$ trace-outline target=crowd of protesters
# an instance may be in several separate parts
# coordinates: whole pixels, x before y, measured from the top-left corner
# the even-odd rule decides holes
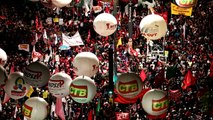
[[[14,71],[23,71],[25,66],[32,62],[31,52],[34,44],[36,50],[44,56],[48,55],[52,56],[45,62],[50,69],[51,75],[59,71],[64,71],[74,79],[76,76],[73,70],[72,61],[77,53],[84,51],[89,51],[96,54],[100,61],[100,66],[99,71],[93,79],[95,80],[98,92],[93,101],[87,104],[80,104],[75,102],[67,96],[64,102],[64,106],[68,106],[65,111],[66,119],[71,120],[79,119],[83,120],[87,119],[89,110],[97,108],[97,105],[100,99],[101,103],[99,112],[94,114],[97,119],[115,119],[115,112],[125,112],[130,113],[130,119],[135,120],[143,120],[148,119],[146,113],[143,109],[140,101],[133,104],[110,104],[109,99],[108,86],[107,84],[109,80],[108,75],[109,65],[108,56],[109,58],[108,49],[115,39],[122,38],[122,45],[116,46],[116,60],[118,73],[134,72],[139,74],[142,69],[146,70],[147,78],[145,82],[147,87],[156,88],[153,84],[153,78],[159,71],[163,67],[168,67],[177,65],[177,71],[172,79],[167,79],[163,85],[157,87],[160,89],[167,90],[180,89],[181,93],[177,101],[170,101],[169,108],[165,119],[170,120],[170,119],[207,120],[212,120],[213,112],[213,79],[210,75],[210,67],[213,60],[213,35],[211,34],[212,28],[212,4],[206,1],[198,1],[197,5],[193,8],[192,16],[188,17],[181,15],[171,15],[169,11],[171,1],[167,0],[161,1],[157,1],[157,5],[153,8],[159,13],[168,11],[168,32],[165,38],[165,50],[170,51],[166,62],[159,63],[159,59],[147,60],[146,57],[147,48],[146,39],[140,34],[139,25],[141,19],[147,15],[148,8],[144,5],[135,5],[133,8],[134,13],[133,18],[133,31],[132,40],[134,49],[138,49],[138,57],[128,53],[127,44],[129,40],[128,27],[128,17],[123,6],[117,7],[117,18],[121,17],[116,34],[108,37],[101,37],[93,30],[93,20],[99,14],[92,11],[85,15],[85,7],[80,7],[74,4],[68,7],[62,8],[58,11],[46,7],[39,2],[33,2],[25,1],[18,4],[10,1],[0,1],[1,16],[5,16],[0,19],[0,34],[1,40],[0,47],[6,51],[8,56],[7,64],[3,67],[9,72],[12,66],[14,66]],[[70,36],[74,35],[78,30],[85,45],[72,47],[68,50],[58,50],[62,42],[61,33],[65,33]],[[23,116],[19,110],[15,117],[15,106],[17,106],[17,101],[11,100],[3,106],[0,114],[0,118],[8,119],[15,119],[17,116],[23,119]],[[188,69],[190,69],[197,81],[195,85],[186,90],[181,91],[181,84]],[[29,52],[19,51],[17,45],[23,43],[30,44],[31,48]],[[59,25],[58,21],[51,24],[47,24],[46,20],[48,17],[57,18],[63,18],[63,24]],[[34,91],[31,96],[42,96],[42,93],[48,89],[45,87]],[[56,100],[50,95],[46,99],[50,104]],[[38,18],[39,24],[39,29],[35,28],[36,17]],[[59,119],[58,117],[51,114],[47,119]],[[43,38],[43,30],[46,29],[47,38]],[[154,42],[154,44],[161,44],[163,39]],[[60,60],[56,62],[55,55],[59,55]],[[38,41],[34,40],[36,32],[38,35]],[[22,104],[24,100],[20,100],[18,103]],[[99,3],[94,0],[94,5]],[[3,89],[1,96],[3,101]]]

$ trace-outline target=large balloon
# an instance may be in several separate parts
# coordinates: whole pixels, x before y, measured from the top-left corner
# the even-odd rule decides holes
[[[94,19],[93,24],[94,29],[99,35],[104,36],[108,36],[112,34],[116,31],[117,27],[117,21],[116,19],[112,14],[108,13],[102,13],[100,14]]]
[[[155,40],[160,39],[160,38],[165,36],[167,31],[167,24],[163,17],[159,16],[161,15],[152,14],[150,15],[148,15],[143,18],[140,23],[140,30],[143,36],[148,39],[151,40]]]
[[[4,89],[8,96],[9,96],[13,99],[19,99],[24,97],[27,93],[30,87],[30,85],[26,84],[25,80],[23,78],[23,73],[19,72],[13,72],[15,73],[11,73],[9,76],[7,81],[6,82]]]
[[[177,5],[181,7],[190,7],[194,6],[197,2],[197,0],[176,0]]]
[[[7,60],[7,56],[6,52],[2,49],[0,47],[0,65],[4,66],[6,64]]]
[[[34,62],[32,63],[31,63],[27,66],[26,67],[24,71],[24,78],[27,83],[35,87],[42,87],[47,84],[50,77],[50,72],[48,68],[44,63],[38,62]]]
[[[90,78],[86,76],[80,76],[76,78],[71,82],[70,89],[70,95],[74,101],[78,102],[79,103],[87,103],[91,101],[94,97],[96,94],[96,87],[94,81]]]
[[[28,1],[35,2],[39,2],[41,0],[30,0]]]
[[[142,84],[143,84],[140,78],[137,74],[133,73],[123,73],[125,74],[121,74],[120,77],[119,75],[116,83],[116,90],[118,93],[120,95],[125,98],[132,98],[137,96],[142,90]]]
[[[60,73],[57,73],[52,76],[51,77],[48,83],[49,92],[54,96],[58,98],[61,98],[66,96],[69,95],[70,91],[69,90],[72,79],[71,78],[69,75],[63,72],[58,72]]]
[[[56,7],[52,2],[52,0],[40,0],[43,5],[48,8],[51,8],[52,9]]]
[[[48,104],[43,98],[37,97],[32,97],[28,99],[27,99],[24,104],[23,107],[22,112],[24,116],[27,120],[43,120],[47,117],[48,113]]]
[[[7,79],[8,76],[6,71],[3,66],[0,65],[0,86],[5,85],[5,83]]]
[[[90,77],[94,76],[98,71],[99,69],[99,61],[97,57],[94,53],[88,52],[82,52],[78,54],[77,54],[74,59],[73,62],[74,70],[78,76],[82,75]]]
[[[145,94],[142,99],[142,106],[145,112],[146,111],[149,115],[158,116],[162,114],[167,112],[168,107],[169,103],[167,95],[164,91],[156,89],[152,89],[150,90],[146,93]]]
[[[55,6],[60,8],[63,7],[64,7],[70,4],[72,0],[52,0],[53,5],[55,5]]]

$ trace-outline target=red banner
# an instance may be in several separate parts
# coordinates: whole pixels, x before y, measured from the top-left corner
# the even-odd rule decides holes
[[[142,93],[139,93],[136,97],[132,98],[125,98],[118,94],[117,95],[117,96],[114,101],[119,103],[124,104],[136,103],[138,99],[142,99],[143,95],[148,91],[151,89],[145,89],[140,92]],[[115,93],[118,93],[116,92],[118,91],[114,90]]]
[[[129,113],[116,112],[115,115],[116,113],[116,120],[130,120],[130,118]]]

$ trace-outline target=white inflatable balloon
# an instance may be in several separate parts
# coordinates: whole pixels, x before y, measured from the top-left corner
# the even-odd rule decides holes
[[[5,85],[5,83],[8,77],[7,73],[3,66],[0,65],[0,86]]]
[[[143,84],[140,78],[137,74],[133,73],[124,73],[119,76],[118,77],[116,84],[115,83],[116,90],[118,93],[120,95],[125,98],[132,98],[137,96],[142,90],[142,84]]]
[[[53,5],[54,5],[59,8],[65,7],[66,6],[70,4],[72,0],[52,0]]]
[[[53,5],[52,0],[40,0],[41,4],[43,4],[45,7],[50,8],[52,9],[56,7],[57,6]]]
[[[145,111],[150,115],[157,116],[167,112],[167,111],[169,104],[168,98],[166,93],[164,91],[156,89],[152,89],[150,90],[144,94],[143,98],[142,99],[142,106],[144,110]]]
[[[27,120],[43,120],[47,117],[48,113],[48,104],[43,98],[37,97],[32,97],[28,99],[27,99],[24,104],[23,107],[22,112],[24,116]]]
[[[93,24],[94,29],[99,35],[104,36],[108,36],[112,34],[116,31],[117,27],[117,21],[116,19],[112,14],[108,13],[102,13],[100,14],[94,19]]]
[[[70,89],[70,95],[75,102],[82,103],[87,103],[91,101],[94,97],[96,94],[96,87],[94,81],[90,78],[86,76],[80,76],[76,78],[71,82]]]
[[[160,38],[165,36],[167,31],[167,24],[163,17],[159,16],[161,15],[152,14],[150,15],[148,15],[143,18],[140,23],[140,30],[142,34],[142,36],[143,36],[149,40],[155,40],[160,39]]]
[[[98,71],[99,69],[99,61],[97,57],[94,53],[88,52],[82,52],[78,54],[77,54],[74,59],[73,62],[74,70],[77,75],[80,76],[82,75],[90,77],[94,76]]]
[[[4,66],[6,64],[7,60],[7,56],[6,52],[2,49],[0,47],[0,65]]]
[[[39,2],[41,0],[30,0],[28,1],[35,2]]]
[[[60,73],[57,73],[52,76],[51,77],[48,83],[48,88],[50,93],[54,96],[58,98],[61,98],[66,96],[70,94],[70,85],[72,81],[71,77],[67,74],[63,72],[58,72]]]
[[[192,7],[196,4],[197,0],[175,0],[178,6],[183,7]]]
[[[50,72],[48,68],[44,63],[38,62],[35,62],[31,63],[27,66],[26,67],[24,71],[24,78],[26,82],[32,86],[37,87],[42,87],[48,83],[50,76]]]
[[[11,73],[9,76],[7,81],[6,82],[4,89],[8,96],[9,96],[13,99],[19,99],[24,97],[27,93],[30,87],[30,85],[26,84],[25,80],[23,78],[23,73],[19,72],[13,72],[15,73]]]

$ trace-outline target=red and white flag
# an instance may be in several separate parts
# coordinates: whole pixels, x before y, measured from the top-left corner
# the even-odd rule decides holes
[[[33,62],[37,61],[38,59],[42,57],[42,54],[38,52],[35,51],[35,46],[33,46],[32,56]]]

